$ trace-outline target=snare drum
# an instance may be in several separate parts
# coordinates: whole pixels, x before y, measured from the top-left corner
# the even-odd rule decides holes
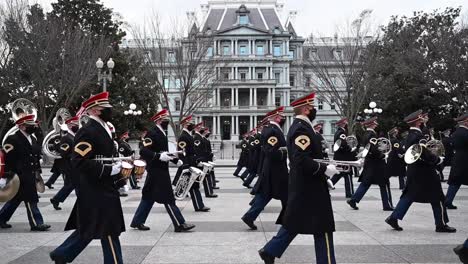
[[[141,179],[145,171],[147,165],[145,161],[141,160],[135,160],[134,163],[134,172],[137,179]]]
[[[123,179],[124,178],[129,178],[131,175],[133,169],[133,165],[132,164],[125,161],[123,161],[122,164],[122,168],[120,173]]]

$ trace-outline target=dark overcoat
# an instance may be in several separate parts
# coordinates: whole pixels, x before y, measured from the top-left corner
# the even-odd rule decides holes
[[[448,182],[448,184],[453,185],[468,185],[468,128],[464,127],[460,127],[453,133],[452,137],[455,153],[452,161],[452,165]]]
[[[365,158],[363,170],[359,177],[359,181],[363,183],[368,185],[372,184],[383,185],[387,183],[388,181],[387,175],[385,173],[386,164],[385,160],[385,156],[382,152],[378,150],[377,144],[371,143],[371,139],[377,139],[377,134],[372,130],[367,130],[364,136],[363,142],[366,147],[368,143],[370,146],[369,152]]]
[[[389,154],[387,161],[387,167],[386,171],[387,173],[387,177],[396,176],[402,176],[406,175],[406,164],[404,160],[405,148],[405,147],[400,140],[396,138],[392,138],[391,141],[392,145],[392,149],[390,153]]]
[[[336,141],[341,140],[340,148],[336,151],[334,153],[334,160],[348,161],[352,161],[355,160],[355,156],[351,150],[350,146],[348,145],[346,140],[342,138],[347,138],[347,130],[346,132],[344,128],[339,127],[335,133],[334,138],[334,143],[335,145]]]

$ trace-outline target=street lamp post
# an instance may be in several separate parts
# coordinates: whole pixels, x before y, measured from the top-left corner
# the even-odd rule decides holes
[[[131,122],[131,126],[129,127],[130,131],[132,129],[134,129],[136,123],[135,118],[138,116],[142,115],[142,111],[140,110],[136,110],[137,107],[136,104],[132,103],[129,105],[129,109],[124,111],[124,115],[127,117],[129,117]]]
[[[370,102],[369,104],[369,108],[364,109],[364,113],[369,115],[376,114],[381,114],[383,111],[383,109],[379,108],[377,108],[377,104],[374,102]]]
[[[107,62],[107,64],[108,72],[102,70],[104,65],[104,63],[101,58],[99,58],[96,63],[96,66],[98,70],[98,83],[96,84],[100,85],[100,83],[102,80],[103,92],[107,91],[107,82],[108,80],[110,84],[112,81],[112,71],[115,65],[115,62],[114,62],[111,57]]]

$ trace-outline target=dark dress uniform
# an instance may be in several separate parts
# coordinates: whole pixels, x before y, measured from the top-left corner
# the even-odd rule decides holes
[[[262,139],[262,133],[258,132],[254,137],[251,143],[250,141],[251,146],[249,158],[249,174],[246,178],[243,184],[243,186],[248,187],[250,187],[250,185],[258,174],[259,174],[259,169],[260,169],[259,165],[262,159],[262,147],[261,149],[262,143],[261,145]]]
[[[463,126],[459,126],[452,136],[453,143],[455,154],[452,161],[452,165],[448,181],[449,187],[447,191],[446,205],[451,207],[451,209],[455,209],[453,205],[453,201],[461,185],[468,185],[468,127]]]
[[[177,145],[177,150],[185,150],[185,155],[181,156],[180,155],[180,159],[183,163],[183,165],[179,167],[173,183],[176,184],[179,178],[183,176],[182,171],[190,167],[196,167],[199,161],[196,155],[194,147],[194,139],[190,133],[191,132],[184,128],[178,140]],[[190,190],[190,195],[195,211],[201,211],[201,209],[205,208],[202,197],[200,191],[200,187],[199,183],[195,182],[192,186]]]
[[[117,141],[118,145],[118,153],[124,157],[128,157],[133,155],[134,154],[134,150],[131,147],[129,143],[124,140],[120,139]],[[134,173],[132,172],[131,176],[129,178],[129,182],[132,189],[140,189],[138,185],[137,180]]]
[[[60,145],[59,152],[62,158],[63,166],[62,164],[64,179],[64,185],[56,194],[51,200],[52,204],[63,203],[69,195],[75,188],[79,181],[79,176],[75,175],[76,173],[72,166],[71,161],[71,155],[73,151],[74,141],[74,136],[70,133],[66,133],[61,139]]]
[[[131,224],[132,227],[136,227],[141,224],[144,224],[155,202],[165,205],[166,210],[170,217],[173,224],[176,229],[185,223],[185,220],[176,204],[170,178],[168,162],[164,162],[160,160],[160,154],[164,152],[168,152],[168,140],[166,134],[161,127],[156,126],[148,132],[145,139],[143,141],[143,146],[140,150],[141,157],[146,161],[148,174],[145,181],[142,191],[142,198]]]
[[[437,166],[437,169],[441,179],[441,181],[445,181],[443,172],[445,167],[447,166],[451,166],[452,160],[454,153],[453,140],[451,137],[447,137],[442,134],[441,137],[441,141],[444,147],[445,154],[443,163]]]
[[[391,138],[392,149],[388,156],[386,173],[387,171],[387,177],[389,178],[396,175],[399,179],[399,189],[402,190],[405,188],[406,176],[406,164],[404,160],[405,148],[401,140],[395,137]]]
[[[275,237],[266,244],[263,250],[271,256],[280,257],[297,234],[314,234],[315,248],[317,263],[335,263],[333,240],[333,233],[335,230],[335,225],[330,194],[327,184],[327,178],[325,174],[327,165],[318,163],[313,159],[323,159],[322,149],[320,138],[313,129],[310,121],[304,116],[297,116],[289,130],[287,138],[287,146],[290,163],[290,167],[288,201],[283,217],[277,222],[283,225],[280,229]]]
[[[41,148],[38,144],[36,139],[34,136],[30,136],[31,144],[27,137],[19,129],[17,132],[6,139],[4,147],[5,155],[5,171],[11,173],[17,174],[20,180],[20,184],[18,192],[10,201],[6,202],[0,211],[0,224],[6,224],[10,219],[20,204],[24,201],[28,219],[31,229],[33,230],[39,226],[43,226],[44,224],[43,218],[37,204],[39,200],[38,198],[36,186],[36,174],[41,172],[40,162]]]
[[[283,207],[286,205],[288,193],[288,178],[287,155],[287,151],[279,149],[286,147],[286,141],[282,130],[277,124],[272,122],[271,125],[265,128],[262,133],[264,142],[262,142],[264,154],[262,173],[258,180],[254,189],[256,194],[251,207],[244,215],[242,219],[247,222],[254,222],[258,216],[265,207],[273,198],[281,201]]]
[[[123,214],[118,190],[122,183],[118,179],[119,175],[111,176],[112,165],[93,160],[100,157],[111,158],[115,152],[115,146],[109,131],[105,129],[106,124],[91,118],[87,124],[79,130],[75,137],[75,144],[71,155],[72,165],[79,175],[78,196],[71,214],[64,230],[75,230],[60,246],[51,253],[52,258],[62,258],[68,262],[72,262],[87,246],[94,239],[101,239],[104,257],[104,263],[123,263],[119,236],[125,229]]]
[[[246,140],[247,142],[247,151],[246,164],[246,168],[240,177],[244,182],[247,177],[248,177],[252,168],[252,164],[251,160],[253,155],[254,155],[254,148],[255,144],[253,143],[255,139],[255,137],[251,135],[250,135],[248,139]]]
[[[237,165],[237,167],[233,175],[238,177],[240,176],[239,174],[242,169],[247,166],[248,162],[248,141],[245,139],[243,139],[240,143],[240,147],[241,151]]]
[[[193,137],[194,141],[194,151],[197,158],[198,162],[206,162],[210,160],[210,154],[204,137],[198,132],[197,131]],[[214,197],[213,190],[213,186],[211,180],[211,176],[207,175],[206,175],[203,181],[203,186],[205,194],[205,197]],[[203,170],[203,166],[199,166],[198,169]]]
[[[359,181],[361,182],[355,193],[349,201],[348,199],[348,203],[359,203],[372,184],[378,185],[380,189],[383,210],[392,210],[393,208],[391,200],[391,191],[389,185],[389,180],[385,172],[386,167],[385,156],[378,148],[377,144],[370,142],[377,139],[377,135],[375,131],[369,128],[364,135],[364,145],[370,144],[369,152],[365,158],[363,171],[360,176]]]
[[[60,175],[63,175],[63,170],[66,165],[62,157],[54,160],[52,167],[50,171],[52,172],[52,175],[50,176],[45,184],[47,186],[51,189],[53,188],[52,186],[56,181]]]
[[[352,161],[356,160],[356,158],[350,147],[345,140],[348,135],[346,130],[342,127],[338,127],[337,131],[335,132],[334,139],[334,143],[340,139],[341,143],[340,147],[334,154],[334,160],[343,161]],[[345,181],[345,194],[346,198],[351,198],[354,193],[354,187],[351,172],[341,172],[332,176],[331,180],[335,185],[343,177]]]
[[[422,203],[430,203],[433,211],[435,223],[437,228],[444,228],[449,221],[444,203],[445,198],[440,181],[436,171],[436,165],[441,163],[441,159],[428,151],[427,149],[423,148],[422,158],[414,163],[407,166],[407,184],[394,211],[388,219],[395,219],[402,220],[413,202]],[[424,138],[423,134],[420,129],[412,127],[409,131],[408,137],[407,137],[405,149],[409,149],[414,144],[419,144],[420,140]]]
[[[203,142],[204,142],[208,158],[208,161],[214,162],[214,152],[213,154],[211,143],[209,139],[209,134],[205,134],[207,135],[203,136]],[[208,180],[210,185],[212,189],[218,189],[220,188],[216,186],[217,181],[216,179],[215,172],[214,168],[213,168],[208,176],[209,177]]]

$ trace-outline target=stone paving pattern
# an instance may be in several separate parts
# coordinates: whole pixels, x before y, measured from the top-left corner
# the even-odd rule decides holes
[[[252,197],[241,184],[241,180],[231,175],[235,168],[216,168],[216,173],[221,189],[217,191],[219,198],[213,199],[204,198],[206,205],[213,209],[208,213],[195,212],[189,198],[178,203],[186,220],[197,225],[192,233],[174,233],[169,217],[161,205],[155,204],[146,224],[152,229],[145,232],[132,229],[128,226],[139,203],[141,190],[131,190],[128,197],[122,197],[122,203],[127,229],[120,238],[125,263],[197,263],[201,264],[228,263],[248,264],[261,263],[257,251],[275,234],[278,227],[274,223],[280,210],[280,202],[272,201],[256,222],[259,231],[251,231],[239,220],[248,208],[248,203]],[[359,205],[360,211],[351,210],[345,202],[343,181],[340,182],[332,193],[337,231],[334,235],[336,258],[338,263],[460,263],[451,249],[468,237],[468,188],[462,187],[454,203],[460,208],[449,212],[450,224],[459,230],[454,234],[436,234],[430,204],[414,204],[401,225],[405,230],[401,232],[392,231],[383,221],[390,213],[382,211],[379,189],[373,186]],[[75,201],[74,193],[62,206],[63,210],[59,211],[54,210],[49,200],[64,183],[59,178],[53,190],[47,190],[41,196],[39,205],[46,223],[53,225],[49,232],[30,232],[24,206],[20,206],[11,220],[12,229],[0,229],[0,263],[51,263],[48,256],[49,252],[64,241],[70,233],[62,231]],[[278,263],[316,263],[312,236],[298,236]],[[99,241],[95,240],[73,263],[102,263],[102,254]],[[392,177],[392,191],[394,204],[398,203],[399,193],[396,179]],[[176,173],[171,168],[171,176]],[[45,179],[50,175],[46,172]],[[443,187],[448,188],[444,182]]]

